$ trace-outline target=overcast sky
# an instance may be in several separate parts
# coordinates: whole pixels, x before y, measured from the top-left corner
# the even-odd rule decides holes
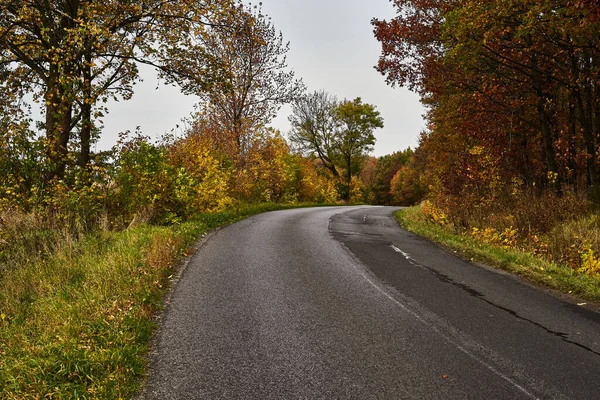
[[[360,97],[366,102],[376,105],[384,119],[385,127],[375,132],[377,140],[374,155],[381,156],[410,146],[415,148],[420,131],[425,127],[422,115],[424,111],[416,95],[403,88],[392,88],[386,85],[384,78],[374,69],[380,53],[380,45],[374,38],[370,21],[373,17],[389,19],[394,16],[394,8],[388,0],[263,0],[263,12],[271,17],[276,29],[282,32],[285,40],[290,42],[288,64],[304,82],[310,92],[322,89],[342,99]],[[196,101],[195,97],[181,95],[177,88],[159,85],[151,69],[142,67],[144,82],[136,85],[134,98],[130,101],[111,104],[109,108],[110,113],[104,120],[105,126],[97,150],[109,149],[114,145],[119,132],[129,130],[134,131],[138,125],[144,134],[156,138],[180,125],[175,134],[182,135],[181,119],[190,115]],[[289,129],[288,116],[291,108],[285,105],[271,125],[286,134]]]

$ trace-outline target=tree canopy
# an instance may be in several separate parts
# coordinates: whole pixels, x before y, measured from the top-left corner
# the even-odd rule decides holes
[[[324,91],[316,91],[299,98],[292,104],[292,113],[289,118],[292,129],[289,136],[290,139],[299,150],[307,154],[315,154],[323,164],[324,167],[331,171],[335,177],[339,177],[340,175],[336,167],[335,160],[337,149],[337,122],[335,116],[335,110],[338,104],[337,98]]]
[[[474,197],[488,200],[501,192],[526,187],[537,191],[548,189],[561,193],[565,186],[584,190],[600,184],[600,92],[598,84],[600,80],[600,21],[597,1],[466,1],[394,1],[398,14],[390,21],[374,20],[375,34],[383,48],[377,68],[391,85],[403,85],[418,91],[429,108],[428,117],[431,129],[421,144],[428,150],[431,180],[439,190],[463,199],[467,192],[477,191]]]
[[[231,25],[214,27],[204,40],[206,54],[222,69],[222,80],[214,81],[209,91],[194,80],[187,80],[183,87],[188,92],[199,96],[201,104],[200,114],[204,124],[208,123],[223,139],[233,143],[233,151],[244,156],[252,145],[254,133],[273,119],[283,104],[290,103],[303,94],[304,88],[302,81],[294,79],[294,72],[287,67],[286,56],[289,49],[289,43],[284,42],[281,32],[277,32],[269,17],[263,15],[260,9],[240,5],[238,15]],[[192,69],[190,76],[196,75]]]
[[[343,197],[348,198],[353,176],[359,173],[362,167],[365,155],[373,150],[376,139],[373,133],[375,129],[384,127],[383,120],[375,106],[362,102],[361,98],[357,98],[353,100],[345,100],[336,107],[334,117],[338,124],[338,133],[336,142],[337,156],[346,173],[346,192]]]

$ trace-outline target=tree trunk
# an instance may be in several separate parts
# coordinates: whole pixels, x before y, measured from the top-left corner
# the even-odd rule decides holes
[[[83,90],[83,97],[81,109],[82,116],[81,121],[80,142],[81,150],[80,148],[79,166],[83,169],[88,169],[90,161],[90,148],[92,125],[91,113],[92,107],[91,70],[91,56],[88,52],[85,57],[85,64],[83,68],[84,85]]]
[[[532,82],[536,99],[536,106],[538,117],[539,127],[542,137],[542,143],[549,173],[555,174],[557,178],[554,184],[556,191],[560,193],[562,189],[561,184],[562,177],[559,172],[554,149],[554,141],[552,135],[550,120],[546,107],[546,102],[550,99],[544,92],[542,82],[542,74],[539,68],[537,60],[537,56],[533,50],[530,55],[530,64],[532,72]],[[530,38],[527,41],[530,46],[532,42]]]
[[[582,176],[577,161],[577,154],[578,150],[576,138],[577,136],[577,125],[575,113],[575,104],[571,101],[569,101],[568,118],[568,126],[569,132],[568,149],[569,153],[568,166],[573,172],[572,185],[577,193],[581,188],[585,188],[586,184],[582,184]],[[587,172],[585,178],[587,183]]]
[[[581,91],[581,87],[578,81],[582,78],[577,57],[571,51],[571,67],[574,80],[571,91],[574,101],[576,115],[583,134],[586,151],[588,157],[587,162],[587,182],[590,187],[598,183],[598,174],[596,166],[596,142],[593,131],[592,120],[592,104],[588,104],[588,111],[586,111],[586,105]],[[585,97],[592,97],[588,95]]]
[[[351,168],[352,164],[352,159],[349,155],[346,159],[346,165],[347,169],[346,178],[346,186],[343,198],[344,201],[349,201],[350,199],[351,192],[352,172]]]
[[[50,167],[46,177],[46,181],[64,178],[68,153],[68,144],[72,127],[73,97],[73,87],[76,74],[76,54],[72,52],[65,54],[64,58],[50,62],[46,84],[47,88],[45,97],[46,105],[46,117],[45,126],[47,141],[47,155]],[[52,38],[51,43],[53,47],[62,47],[66,45],[65,32],[75,27],[75,20],[78,14],[79,0],[67,0],[61,6],[62,15],[57,35]]]
[[[90,157],[91,129],[92,131],[91,112],[91,104],[84,104],[81,111],[82,113],[82,124],[80,133],[81,149],[80,148],[79,166],[84,169],[89,169]]]
[[[48,90],[46,94],[46,117],[45,126],[47,142],[47,155],[50,166],[45,178],[47,182],[57,179],[62,179],[65,175],[67,156],[67,149],[71,127],[72,119],[72,105],[63,98],[63,93],[60,88],[56,71],[59,68],[51,67],[48,83]]]

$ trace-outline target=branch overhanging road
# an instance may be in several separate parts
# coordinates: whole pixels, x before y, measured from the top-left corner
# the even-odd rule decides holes
[[[288,210],[257,215],[222,229],[206,241],[185,270],[172,295],[161,326],[151,364],[150,377],[141,397],[145,399],[587,399],[600,397],[600,315],[555,298],[506,274],[476,266],[429,242],[400,228],[391,215],[396,208],[363,206]]]

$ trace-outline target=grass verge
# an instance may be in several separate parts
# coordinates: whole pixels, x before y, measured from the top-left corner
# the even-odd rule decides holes
[[[262,204],[240,207],[217,213],[199,215],[192,221],[165,227],[139,225],[120,232],[95,232],[76,239],[51,237],[52,243],[44,248],[50,250],[28,255],[18,267],[0,269],[0,399],[111,399],[128,398],[138,391],[145,369],[145,357],[155,326],[151,315],[161,307],[173,268],[196,239],[204,232],[258,213],[280,209],[308,206],[304,204],[286,205]]]
[[[515,249],[484,243],[466,234],[459,234],[454,229],[432,222],[422,214],[418,206],[400,210],[395,214],[396,218],[405,229],[436,242],[456,252],[463,258],[495,267],[523,277],[530,282],[562,293],[592,304],[596,308],[600,308],[600,277],[586,275],[578,272],[567,266],[553,263],[526,252]]]

